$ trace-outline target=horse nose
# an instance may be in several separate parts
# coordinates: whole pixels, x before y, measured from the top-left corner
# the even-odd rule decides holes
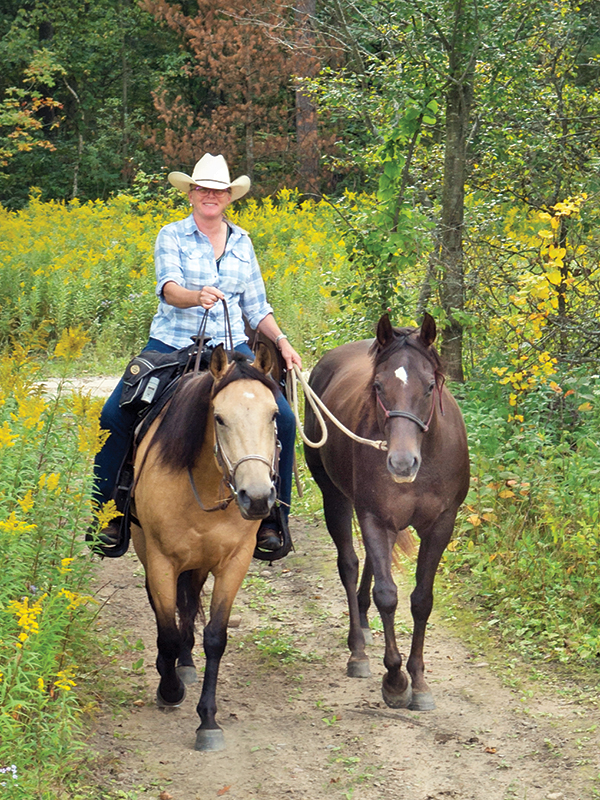
[[[276,499],[276,491],[275,486],[272,483],[268,491],[252,487],[239,488],[237,495],[237,500],[242,516],[246,519],[263,519],[268,515]]]
[[[387,467],[394,481],[399,483],[410,482],[414,481],[420,467],[421,459],[419,454],[408,452],[390,452],[387,458]]]

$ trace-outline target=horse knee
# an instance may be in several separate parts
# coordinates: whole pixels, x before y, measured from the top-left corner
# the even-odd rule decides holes
[[[414,620],[424,621],[426,622],[430,615],[433,607],[433,596],[431,592],[427,592],[419,591],[417,587],[412,593],[410,598],[411,606],[411,613]]]
[[[381,613],[394,614],[397,606],[397,588],[393,585],[381,587],[376,585],[373,592],[373,597],[378,610]]]
[[[203,641],[205,654],[207,658],[213,658],[220,659],[225,651],[227,640],[227,632],[226,625],[214,625],[210,622],[205,629]]]

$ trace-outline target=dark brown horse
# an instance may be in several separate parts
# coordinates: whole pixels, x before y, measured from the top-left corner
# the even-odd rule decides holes
[[[353,440],[329,422],[327,442],[317,450],[305,447],[306,461],[323,495],[326,525],[338,549],[338,570],[347,595],[350,616],[348,676],[370,677],[369,663],[365,650],[365,635],[370,638],[367,616],[371,583],[374,576],[373,597],[383,623],[385,639],[383,698],[390,707],[428,710],[436,707],[424,676],[423,648],[426,625],[432,608],[434,578],[441,556],[451,537],[457,511],[468,491],[469,464],[466,434],[460,410],[444,384],[439,358],[433,346],[437,330],[433,318],[426,313],[420,329],[393,329],[386,314],[379,321],[376,339],[343,345],[327,353],[311,372],[310,385],[337,419],[360,437],[387,441],[387,452]],[[391,571],[393,546],[408,525],[415,528],[420,539],[415,588],[410,598],[414,624],[411,651],[406,666],[413,686],[401,669],[403,661],[396,644],[394,621],[398,595]],[[353,508],[360,525],[366,553],[364,571],[357,594],[358,560],[352,541]],[[319,426],[310,407],[306,416],[306,433],[313,441],[320,438]]]
[[[133,544],[146,572],[146,586],[158,625],[158,650],[157,667],[160,677],[156,700],[160,707],[176,707],[183,702],[186,684],[197,680],[192,654],[194,643],[194,621],[199,609],[199,594],[210,572],[214,577],[209,621],[204,630],[205,672],[201,696],[197,708],[201,721],[195,744],[197,750],[218,750],[224,747],[223,732],[215,720],[218,671],[227,640],[227,624],[233,602],[251,561],[260,520],[267,516],[276,498],[275,483],[277,460],[275,383],[267,375],[272,363],[267,349],[259,347],[253,366],[237,353],[230,364],[221,345],[213,352],[209,372],[183,377],[181,385],[163,415],[156,420],[138,450],[135,461],[134,510],[140,526],[132,525]]]

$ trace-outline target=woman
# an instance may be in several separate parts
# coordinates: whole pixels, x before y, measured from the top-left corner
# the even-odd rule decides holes
[[[230,203],[246,194],[250,187],[250,179],[244,175],[232,182],[224,156],[205,154],[196,164],[191,177],[184,173],[172,172],[167,176],[171,184],[187,194],[193,212],[186,218],[167,225],[159,232],[155,246],[156,292],[159,298],[159,306],[151,325],[149,342],[144,349],[167,352],[189,346],[199,329],[203,314],[208,310],[205,336],[210,346],[227,345],[223,301],[227,303],[235,349],[253,359],[253,355],[247,343],[244,320],[276,344],[289,370],[295,363],[301,368],[301,359],[275,321],[272,308],[267,302],[264,284],[249,235],[223,215]],[[136,414],[119,406],[122,384],[118,384],[101,413],[101,427],[112,432],[96,459],[94,496],[99,504],[106,503],[113,495],[117,473],[127,450]],[[279,396],[278,435],[281,442],[279,499],[286,522],[290,503],[295,431],[294,415],[284,397]],[[264,520],[258,533],[257,544],[263,550],[276,550],[282,545],[275,520]],[[105,544],[114,545],[119,542],[119,525],[115,519],[102,533],[101,539]]]

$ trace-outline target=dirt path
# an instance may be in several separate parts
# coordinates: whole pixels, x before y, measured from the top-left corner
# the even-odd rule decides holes
[[[198,800],[220,797],[240,800],[259,796],[262,800],[344,798],[367,800],[579,800],[600,796],[596,779],[600,770],[600,710],[590,699],[593,693],[532,682],[519,691],[506,688],[478,653],[471,652],[434,618],[426,644],[428,679],[436,697],[437,710],[425,713],[391,710],[381,701],[382,633],[370,648],[372,679],[346,678],[346,607],[335,569],[334,550],[322,528],[296,521],[292,527],[297,551],[271,567],[253,561],[247,587],[240,593],[233,613],[240,618],[238,627],[231,628],[218,690],[218,719],[226,734],[227,750],[207,755],[193,751],[199,686],[191,686],[183,708],[165,713],[156,709],[153,700],[156,685],[154,620],[146,600],[141,568],[133,555],[98,565],[99,596],[109,598],[100,620],[101,627],[127,630],[129,641],[143,640],[145,651],[128,653],[121,664],[126,689],[139,699],[127,703],[119,717],[101,716],[92,745],[104,755],[98,770],[104,777],[104,797]],[[402,595],[397,626],[401,651],[408,652],[408,599]],[[129,669],[142,655],[145,666],[142,676]],[[204,662],[198,647],[198,667]]]

